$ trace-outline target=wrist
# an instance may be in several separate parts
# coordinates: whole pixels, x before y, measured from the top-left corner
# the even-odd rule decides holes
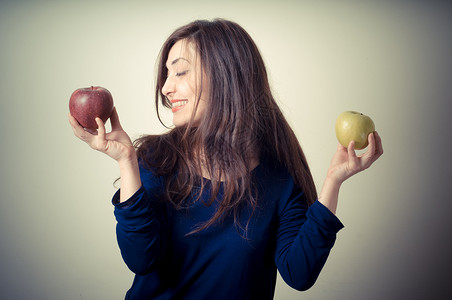
[[[340,187],[345,180],[337,176],[334,171],[329,170],[325,179],[325,182],[328,182],[329,185],[331,185],[335,186]]]
[[[135,151],[129,155],[125,156],[120,160],[118,160],[120,172],[120,183],[121,187],[120,194],[120,202],[123,202],[129,199],[141,186],[141,182],[139,168],[138,160]]]
[[[137,164],[137,157],[135,149],[133,147],[129,147],[117,161],[120,167],[125,166],[130,166],[132,163],[133,165]]]
[[[344,181],[339,180],[335,177],[331,177],[327,176],[324,181],[322,189],[322,191],[326,189],[327,190],[331,192],[331,191],[338,192],[343,182]]]
[[[331,177],[327,176],[323,184],[322,189],[319,195],[318,201],[328,208],[332,213],[336,214],[336,212],[338,201],[339,191],[341,186],[341,182],[336,179],[335,177]]]

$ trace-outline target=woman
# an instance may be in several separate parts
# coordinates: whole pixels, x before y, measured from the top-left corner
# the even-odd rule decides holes
[[[159,62],[156,89],[156,107],[158,112],[159,104],[172,109],[174,128],[162,135],[141,137],[134,145],[121,127],[116,109],[111,117],[112,131],[107,134],[101,119],[95,119],[99,127],[96,133],[84,130],[73,117],[69,116],[74,133],[92,147],[110,156],[119,163],[121,187],[113,198],[117,222],[117,239],[124,261],[135,274],[133,285],[127,293],[126,299],[273,299],[277,269],[288,284],[297,290],[305,290],[313,285],[321,270],[335,241],[336,233],[343,227],[335,214],[341,183],[354,174],[367,168],[383,153],[381,140],[376,132],[369,135],[368,152],[357,158],[352,141],[347,148],[339,146],[329,168],[321,193],[318,198],[309,168],[299,142],[278,107],[271,93],[263,60],[250,36],[238,25],[229,21],[218,19],[213,21],[196,21],[176,30],[163,45]]]

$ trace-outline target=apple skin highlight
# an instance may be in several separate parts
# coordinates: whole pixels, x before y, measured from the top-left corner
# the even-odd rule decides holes
[[[79,88],[72,93],[69,103],[69,109],[71,114],[84,128],[93,129],[97,129],[98,127],[95,118],[98,117],[105,123],[112,114],[114,105],[113,102],[113,98],[110,92],[105,88],[97,86],[93,86],[86,88]]]
[[[368,145],[368,135],[375,131],[375,126],[373,121],[370,117],[359,112],[353,111],[345,111],[338,116],[335,126],[336,136],[340,144],[347,148],[351,140],[355,141],[355,149],[360,150],[366,148]]]

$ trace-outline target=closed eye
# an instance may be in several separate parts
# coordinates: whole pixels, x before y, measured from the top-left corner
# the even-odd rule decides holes
[[[188,72],[188,70],[184,70],[186,71],[179,72],[174,75],[177,77],[178,77],[186,75]]]

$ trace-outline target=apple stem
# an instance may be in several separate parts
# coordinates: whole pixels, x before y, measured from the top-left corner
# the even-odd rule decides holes
[[[94,90],[94,86],[91,86],[91,90]]]

